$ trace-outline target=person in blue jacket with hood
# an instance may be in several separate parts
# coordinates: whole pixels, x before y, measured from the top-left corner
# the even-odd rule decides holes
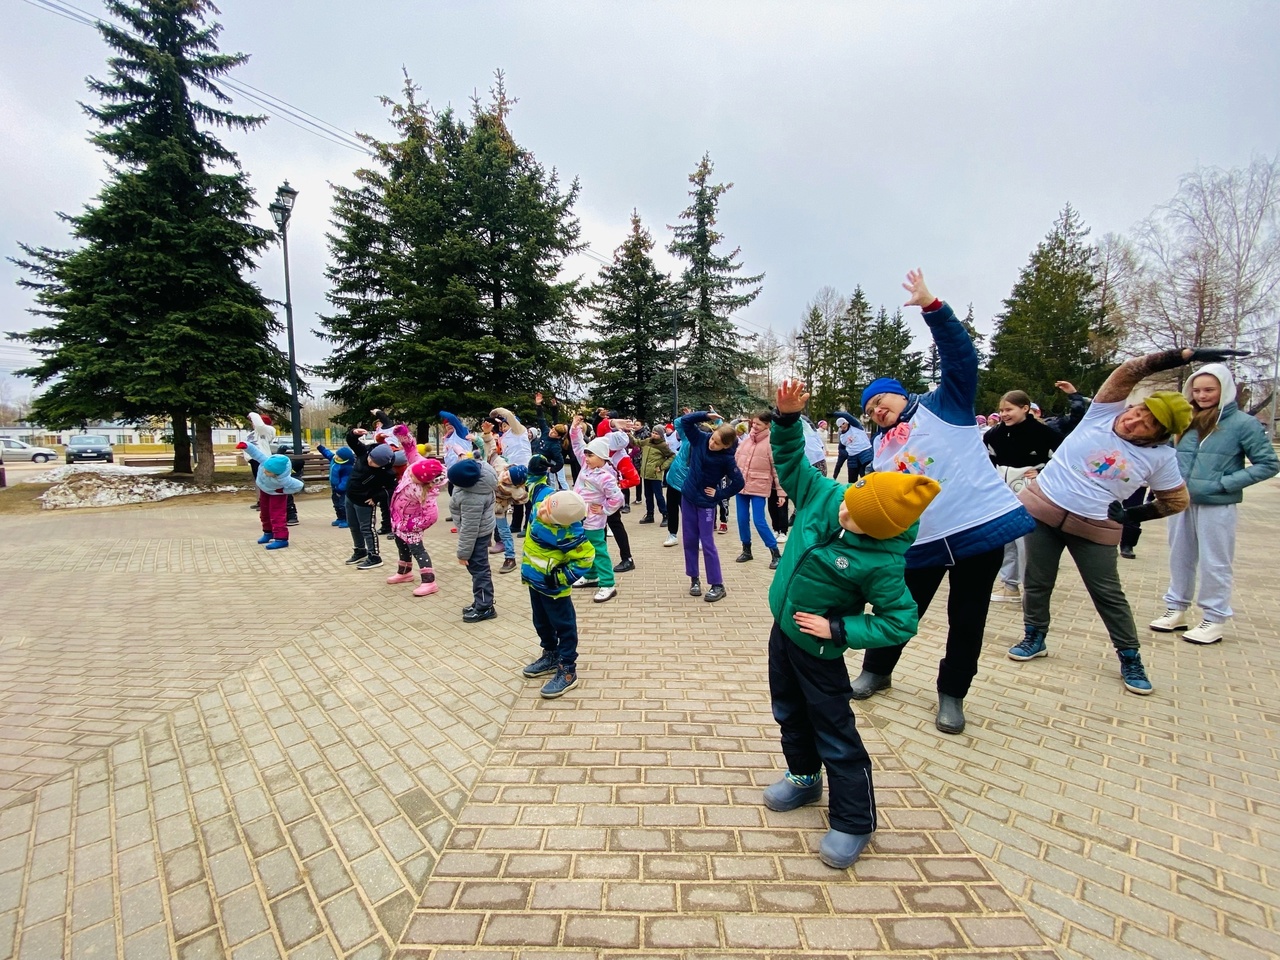
[[[292,467],[290,459],[282,454],[269,455],[251,442],[242,441],[236,446],[245,452],[246,457],[260,465],[254,478],[259,494],[259,514],[263,532],[257,542],[270,551],[289,547],[289,538],[287,522],[287,504],[291,496],[302,491],[304,486],[301,480],[292,475]]]
[[[348,528],[345,505],[347,483],[352,471],[353,452],[348,446],[342,446],[336,451],[331,450],[322,444],[318,444],[317,448],[330,464],[329,477],[331,488],[331,499],[337,518],[330,525],[342,528]]]
[[[1035,529],[1034,521],[991,464],[974,420],[979,360],[971,339],[949,305],[932,296],[919,269],[907,274],[908,306],[919,306],[938,349],[941,374],[940,387],[924,395],[912,394],[897,380],[881,377],[862,392],[861,407],[876,429],[872,442],[874,470],[929,476],[939,482],[942,490],[923,513],[916,541],[906,555],[906,580],[922,619],[944,576],[949,581],[947,646],[937,677],[939,707],[935,724],[940,731],[955,734],[964,730],[963,701],[976,674],[993,585],[1003,561],[1003,546]],[[867,650],[861,675],[852,684],[853,698],[864,699],[891,686],[891,676],[904,648],[899,646]]]

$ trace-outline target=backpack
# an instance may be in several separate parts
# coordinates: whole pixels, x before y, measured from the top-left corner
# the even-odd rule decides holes
[[[639,486],[641,479],[633,461],[630,456],[624,455],[619,460],[617,466],[620,478],[619,483],[620,488],[625,490]]]

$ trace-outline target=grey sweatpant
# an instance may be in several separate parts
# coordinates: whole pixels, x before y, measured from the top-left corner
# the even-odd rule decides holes
[[[1064,547],[1070,554],[1117,651],[1140,647],[1135,622],[1118,574],[1118,547],[1098,544],[1070,534],[1037,521],[1035,528],[1026,538],[1027,550],[1023,598],[1024,621],[1030,625],[1048,629],[1050,622],[1050,603]]]
[[[1224,623],[1233,616],[1231,602],[1237,511],[1236,504],[1208,505],[1193,504],[1185,511],[1168,518],[1170,552],[1170,585],[1164,598],[1168,608],[1184,610],[1190,606],[1196,582],[1197,568],[1199,563],[1200,588],[1196,601],[1202,609],[1206,620],[1216,623]]]

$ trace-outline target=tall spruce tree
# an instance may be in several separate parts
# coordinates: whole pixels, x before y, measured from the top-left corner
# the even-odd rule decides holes
[[[210,480],[213,470],[212,427],[216,421],[241,417],[264,399],[284,406],[286,361],[270,340],[280,328],[259,289],[242,275],[274,235],[246,220],[256,202],[236,157],[208,129],[252,130],[265,120],[221,108],[231,100],[218,88],[217,79],[247,60],[247,55],[217,53],[219,26],[209,18],[216,10],[207,0],[106,0],[106,8],[123,26],[99,22],[98,29],[116,55],[109,59],[109,80],[87,82],[103,105],[83,107],[101,128],[90,140],[109,158],[110,178],[95,202],[76,215],[64,216],[79,247],[63,250],[21,246],[29,259],[17,262],[33,275],[22,283],[35,291],[36,313],[51,322],[20,337],[33,345],[41,362],[19,373],[50,387],[34,402],[33,418],[51,427],[67,427],[89,420],[170,418],[175,432],[175,471],[192,470],[188,419],[195,425],[196,479]]]
[[[906,326],[900,307],[891,316],[882,304],[871,325],[868,337],[866,375],[870,378],[889,377],[899,380],[908,391],[919,392],[927,388],[925,356],[922,351],[912,350],[913,338],[910,329]]]
[[[1070,380],[1086,393],[1092,393],[1101,383],[1112,364],[1110,352],[1100,355],[1096,347],[1108,339],[1107,324],[1097,277],[1094,247],[1087,242],[1089,231],[1074,208],[1067,204],[1044,240],[1035,248],[998,316],[992,341],[987,385],[981,399],[993,403],[1004,390],[1024,389],[1046,409],[1066,410],[1066,397],[1053,387],[1056,380]]]
[[[724,238],[715,228],[720,197],[734,185],[711,183],[713,164],[706,154],[690,177],[692,202],[680,216],[682,223],[671,227],[675,236],[667,250],[686,263],[680,282],[685,306],[680,342],[680,392],[682,404],[704,407],[712,403],[727,411],[743,410],[753,400],[744,382],[744,373],[755,369],[759,363],[755,356],[738,345],[741,338],[733,325],[733,314],[749,305],[759,295],[764,274],[741,277],[740,247],[726,253],[716,253]]]
[[[387,404],[406,419],[426,422],[444,407],[465,414],[487,413],[494,405],[515,405],[543,386],[560,384],[575,369],[570,344],[571,312],[582,296],[577,281],[560,278],[565,257],[579,249],[579,226],[571,211],[579,189],[576,181],[563,190],[555,170],[549,172],[513,138],[508,123],[511,107],[500,72],[488,103],[473,102],[469,122],[446,110],[435,114],[418,101],[408,78],[404,105],[387,101],[399,139],[385,143],[369,138],[379,169],[359,171],[360,187],[338,196],[331,242],[334,313],[320,320],[335,351],[319,371],[337,383],[329,396],[350,406],[347,419],[359,419],[373,402]]]
[[[672,396],[670,339],[673,314],[677,308],[674,284],[656,268],[650,254],[655,243],[636,212],[632,211],[630,235],[614,253],[613,263],[601,270],[600,278],[591,291],[594,318],[588,322],[593,335],[585,344],[584,374],[590,382],[595,403],[647,422],[668,414]]]
[[[837,395],[844,409],[855,411],[863,388],[869,380],[864,360],[874,319],[871,305],[860,285],[856,285],[847,307],[833,332],[834,357],[833,361]]]

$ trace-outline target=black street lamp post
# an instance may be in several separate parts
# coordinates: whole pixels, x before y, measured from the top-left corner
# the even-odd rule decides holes
[[[285,275],[285,302],[290,380],[292,437],[293,444],[291,453],[293,457],[300,457],[302,452],[300,413],[290,284],[287,230],[292,210],[298,191],[290,186],[287,180],[276,190],[276,199],[268,208],[281,236],[283,248]]]

